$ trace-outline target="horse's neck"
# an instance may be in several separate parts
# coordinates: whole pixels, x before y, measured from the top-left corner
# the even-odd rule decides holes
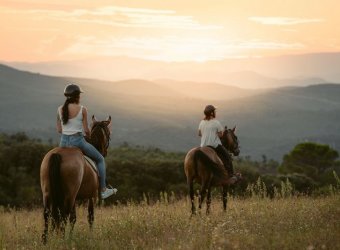
[[[104,134],[99,134],[101,135],[92,136],[91,134],[91,141],[90,143],[104,156],[106,152],[105,151],[105,146],[107,142],[107,140]]]
[[[233,138],[232,140],[232,136],[229,131],[225,139],[225,145],[224,145],[227,150],[230,150],[232,147],[234,143]]]

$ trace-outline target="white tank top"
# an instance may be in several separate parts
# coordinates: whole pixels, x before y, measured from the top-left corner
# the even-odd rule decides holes
[[[67,123],[65,125],[61,120],[62,129],[62,133],[66,135],[72,135],[81,132],[83,132],[83,116],[82,114],[83,106],[80,106],[80,109],[78,114],[73,118],[69,119]],[[60,107],[59,112],[60,117],[62,117],[62,110]]]

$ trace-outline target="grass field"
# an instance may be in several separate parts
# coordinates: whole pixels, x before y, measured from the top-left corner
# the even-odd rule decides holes
[[[47,246],[42,245],[40,240],[43,226],[42,209],[33,210],[7,211],[3,208],[0,214],[0,249],[7,249],[309,249],[340,249],[340,195],[333,195],[321,198],[299,197],[292,197],[283,199],[251,198],[242,200],[237,198],[229,200],[227,212],[223,212],[221,203],[218,199],[212,201],[212,213],[207,217],[204,211],[190,218],[190,205],[188,200],[182,200],[170,203],[166,202],[159,202],[153,205],[138,205],[132,204],[109,207],[95,208],[95,225],[92,231],[89,230],[86,217],[88,212],[85,207],[78,207],[77,212],[78,219],[72,236],[67,231],[66,236],[51,234]]]
[[[221,202],[213,199],[211,215],[207,216],[204,211],[190,218],[190,205],[188,200],[182,200],[170,203],[164,202],[159,202],[153,205],[137,205],[133,204],[108,207],[96,208],[95,225],[92,231],[89,230],[86,218],[87,210],[83,207],[78,207],[77,213],[78,219],[72,237],[67,233],[65,237],[51,233],[47,246],[42,245],[40,240],[43,226],[42,210],[38,209],[31,211],[24,210],[16,211],[0,211],[0,249],[7,249],[310,249],[340,249],[340,195],[333,195],[321,198],[295,197],[269,200],[265,198],[229,199],[228,212],[223,212]]]

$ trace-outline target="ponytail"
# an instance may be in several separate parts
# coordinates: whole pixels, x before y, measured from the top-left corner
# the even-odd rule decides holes
[[[68,122],[69,118],[69,114],[68,105],[71,103],[79,103],[79,94],[72,96],[68,96],[66,99],[64,104],[62,108],[62,117],[61,117],[63,124],[66,124]]]
[[[70,98],[67,98],[65,101],[65,102],[62,108],[62,120],[63,124],[66,124],[68,122],[69,118],[68,104],[70,103]]]

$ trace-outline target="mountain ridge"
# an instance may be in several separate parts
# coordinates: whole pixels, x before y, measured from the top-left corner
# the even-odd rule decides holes
[[[336,66],[340,64],[340,52],[322,53],[256,58],[230,59],[226,59],[218,61],[208,61],[204,63],[192,62],[171,62],[151,61],[138,58],[124,57],[103,57],[69,61],[25,63],[26,62],[2,62],[8,65],[12,66],[21,70],[28,70],[32,72],[39,72],[43,74],[67,77],[67,76],[115,81],[136,78],[151,80],[162,78],[167,78],[175,80],[201,82],[217,82],[228,85],[237,85],[240,87],[258,88],[263,87],[280,87],[290,85],[296,85],[303,86],[325,82],[340,82],[340,74]],[[236,82],[230,82],[234,77]]]
[[[217,117],[223,125],[231,127],[236,125],[242,149],[241,155],[260,159],[262,155],[278,160],[294,146],[299,142],[312,139],[322,143],[326,143],[340,150],[340,136],[338,132],[340,128],[340,104],[339,100],[340,92],[340,84],[322,84],[303,87],[285,87],[256,92],[249,94],[247,89],[238,88],[237,91],[246,91],[232,98],[228,97],[228,86],[222,85],[221,94],[226,99],[218,99],[211,95],[211,99],[203,99],[196,97],[204,94],[202,89],[191,96],[185,93],[196,92],[189,87],[194,83],[190,83],[187,91],[182,89],[172,92],[166,87],[169,83],[139,80],[130,80],[128,87],[120,82],[123,88],[119,89],[119,81],[117,86],[109,91],[105,89],[116,82],[70,77],[56,77],[21,71],[0,64],[0,108],[1,132],[14,132],[23,131],[33,136],[46,140],[51,139],[56,142],[60,136],[55,131],[56,108],[64,102],[63,89],[70,82],[75,82],[83,88],[85,93],[81,97],[82,103],[87,106],[90,115],[95,114],[98,119],[105,119],[108,115],[112,115],[112,146],[117,146],[125,142],[133,145],[154,146],[165,150],[180,151],[186,151],[195,146],[199,145],[199,138],[197,134],[197,126],[203,115],[202,111],[205,105],[212,104],[219,106]],[[143,92],[143,85],[158,88]],[[207,89],[217,86],[212,83],[196,83],[206,85]],[[139,91],[138,95],[131,94],[130,87],[135,91]],[[176,81],[179,87],[184,83]],[[147,93],[154,93],[153,97]]]

